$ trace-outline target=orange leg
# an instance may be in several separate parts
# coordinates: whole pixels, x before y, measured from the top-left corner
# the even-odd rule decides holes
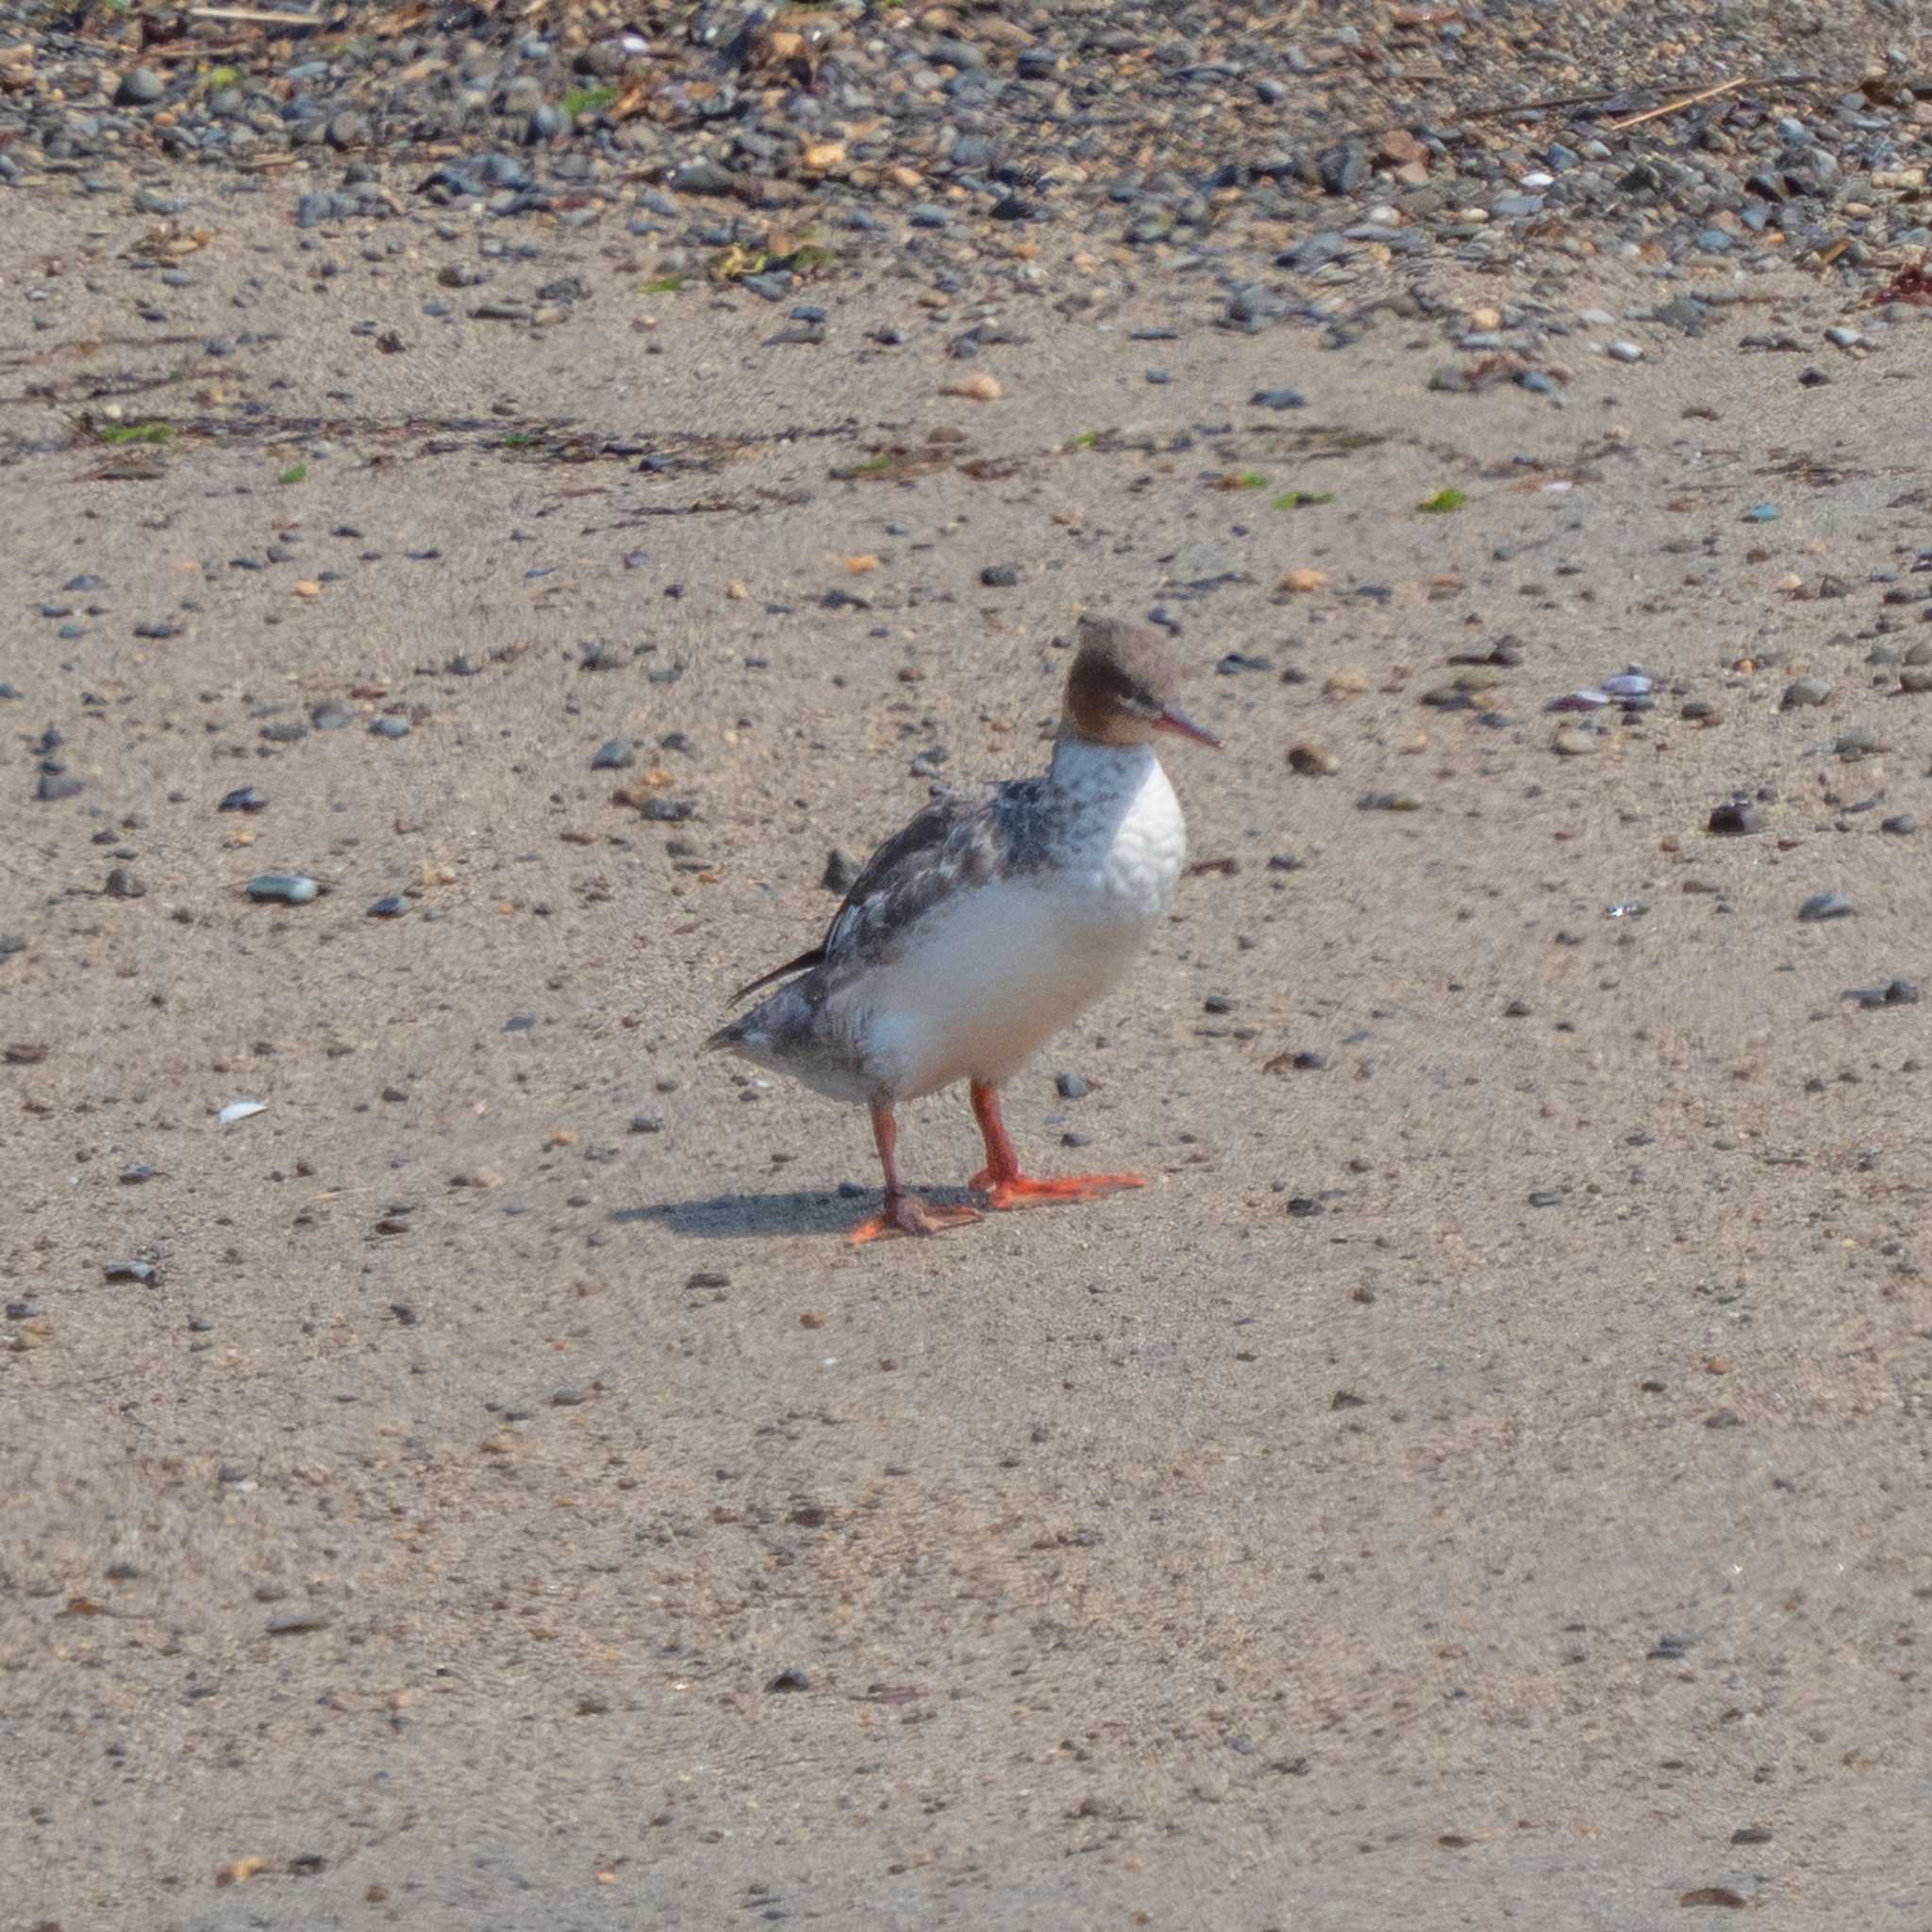
[[[974,1192],[984,1194],[991,1209],[1004,1209],[1037,1202],[1091,1200],[1120,1190],[1144,1187],[1143,1177],[1130,1174],[1075,1175],[1048,1180],[1024,1176],[1000,1112],[996,1089],[974,1080],[970,1087],[972,1106],[983,1137],[987,1164],[968,1184]]]
[[[848,1245],[857,1246],[889,1235],[927,1236],[980,1218],[973,1208],[930,1208],[904,1190],[899,1178],[895,1158],[896,1124],[890,1105],[876,1104],[871,1109],[872,1124],[886,1183],[882,1211],[857,1226],[848,1237]]]

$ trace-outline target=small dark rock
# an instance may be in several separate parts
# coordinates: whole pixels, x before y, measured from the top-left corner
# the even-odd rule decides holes
[[[320,888],[315,880],[302,875],[270,874],[258,875],[249,881],[245,889],[249,898],[257,901],[301,905],[312,902],[319,895]]]
[[[1713,834],[1724,836],[1745,836],[1762,831],[1764,824],[1762,815],[1756,807],[1747,803],[1734,802],[1721,805],[1713,808],[1709,816],[1707,829]]]
[[[161,100],[166,92],[166,84],[160,75],[147,67],[136,67],[122,77],[116,92],[116,101],[121,105],[140,107],[151,106]]]
[[[1340,196],[1351,193],[1365,180],[1369,170],[1369,157],[1365,148],[1356,142],[1338,144],[1322,152],[1317,158],[1317,170],[1323,189],[1330,195]]]
[[[1798,918],[1803,923],[1817,923],[1856,916],[1856,908],[1848,899],[1833,891],[1811,895],[1799,908]]]

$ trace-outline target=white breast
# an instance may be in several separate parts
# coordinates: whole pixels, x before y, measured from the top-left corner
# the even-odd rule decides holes
[[[998,1084],[1122,977],[1166,909],[1185,858],[1185,833],[1178,802],[1152,752],[1076,748],[1093,758],[1091,769],[1074,758],[1060,803],[1068,814],[1055,840],[1055,863],[961,892],[924,920],[897,959],[867,973],[837,997],[842,1010],[826,1017],[851,1040],[869,1081],[908,1099],[968,1077]]]

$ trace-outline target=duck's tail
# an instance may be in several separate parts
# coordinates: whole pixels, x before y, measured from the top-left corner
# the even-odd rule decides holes
[[[824,963],[825,956],[824,947],[821,944],[785,963],[763,974],[733,993],[728,1004],[735,1005],[754,991],[783,978],[812,969]]]

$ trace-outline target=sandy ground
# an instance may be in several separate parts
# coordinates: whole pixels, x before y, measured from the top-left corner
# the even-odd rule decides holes
[[[575,267],[596,293],[555,330],[421,316],[457,242],[378,262],[220,207],[158,347],[131,346],[130,215],[23,198],[16,235],[69,264],[38,313],[8,287],[6,377],[16,461],[0,475],[5,748],[0,962],[2,1334],[0,1915],[8,1926],[1182,1928],[1653,1927],[1701,1903],[1791,1927],[1932,1925],[1926,1537],[1932,1300],[1922,1274],[1930,1004],[1863,1008],[1846,992],[1926,974],[1932,708],[1866,656],[1925,639],[1911,561],[1932,539],[1930,322],[1857,358],[1824,344],[1827,295],[1759,283],[1704,337],[1574,325],[1564,396],[1431,393],[1442,325],[1384,311],[1341,353],[1307,326],[1224,334],[1215,291],[1149,285],[1068,320],[1058,273],[1002,309],[1022,341],[947,361],[958,325],[886,275],[839,296],[824,346],[768,346],[784,310],[696,291],[648,299],[594,238],[556,239],[483,292],[510,301]],[[697,1052],[730,987],[818,936],[827,851],[861,854],[924,801],[921,750],[965,776],[1037,767],[1077,611],[1159,607],[1197,666],[1189,705],[1228,749],[1172,758],[1200,866],[1137,977],[1012,1089],[1008,1119],[1039,1167],[1140,1167],[1145,1192],[853,1252],[839,1240],[876,1185],[863,1118]],[[176,376],[123,401],[127,420],[257,417],[260,433],[114,449],[64,437],[89,380]],[[1548,700],[1637,661],[1660,681],[1658,707],[1559,757]],[[944,1198],[978,1162],[961,1095],[907,1110],[908,1174]],[[1558,316],[1656,297],[1606,268],[1541,291]],[[1464,711],[1419,701],[1507,639],[1522,659]],[[259,872],[307,872],[328,890],[300,908],[246,901]],[[1764,787],[1760,834],[1708,837],[1711,807]],[[47,725],[80,794],[29,803]],[[335,700],[355,721],[288,743],[259,736]],[[1454,310],[1529,290],[1425,276]],[[559,421],[636,453],[558,461]],[[990,404],[938,393],[978,368],[1006,389]],[[1779,709],[1807,671],[1834,687],[1824,707]],[[1801,902],[1832,891],[1857,916],[1800,924]],[[1808,356],[1739,352],[1780,323]],[[1586,352],[1617,333],[1647,348],[1632,368]],[[648,821],[612,784],[692,811]],[[637,764],[589,769],[620,734]]]

